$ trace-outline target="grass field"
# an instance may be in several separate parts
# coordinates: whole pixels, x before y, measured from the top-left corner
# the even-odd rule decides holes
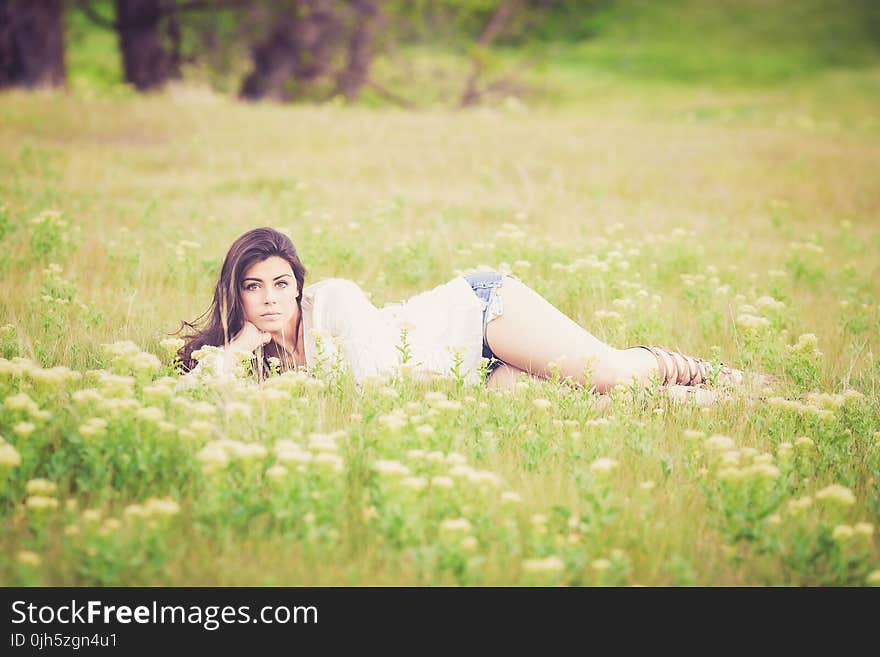
[[[0,583],[69,585],[364,584],[861,585],[880,582],[880,552],[874,526],[880,513],[880,304],[880,69],[831,70],[781,85],[733,88],[638,81],[611,76],[550,77],[576,90],[572,103],[534,106],[515,100],[467,112],[356,107],[243,105],[198,87],[180,86],[154,97],[77,92],[0,95],[0,401],[0,548]],[[331,275],[352,278],[382,306],[481,266],[511,270],[588,329],[614,346],[660,343],[780,378],[774,388],[704,408],[678,407],[651,391],[618,390],[606,406],[584,391],[551,382],[497,394],[451,380],[430,385],[405,379],[357,392],[347,376],[284,374],[259,388],[245,383],[176,391],[164,338],[206,310],[225,250],[238,234],[264,224],[288,230],[314,282]]]

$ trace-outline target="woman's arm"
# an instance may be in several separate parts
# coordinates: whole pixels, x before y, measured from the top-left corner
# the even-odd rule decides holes
[[[256,350],[271,340],[271,335],[258,329],[250,322],[245,322],[244,326],[226,347],[222,347],[206,345],[192,353],[192,357],[198,361],[196,367],[182,377],[180,382],[185,388],[203,382],[206,378],[223,380],[244,374],[242,364],[250,360]]]

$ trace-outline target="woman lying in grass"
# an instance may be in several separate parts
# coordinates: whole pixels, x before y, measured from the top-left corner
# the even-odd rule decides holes
[[[372,377],[389,377],[403,367],[420,376],[459,376],[473,383],[485,375],[489,388],[512,386],[522,375],[543,379],[557,376],[603,395],[619,384],[649,386],[656,377],[664,389],[686,386],[693,390],[742,383],[743,372],[661,347],[641,345],[619,350],[602,342],[512,275],[489,271],[461,276],[401,303],[377,309],[353,281],[329,278],[304,288],[306,271],[289,237],[271,228],[256,228],[237,238],[227,254],[215,290],[207,326],[187,338],[178,355],[185,373],[199,369],[192,353],[206,346],[223,347],[219,373],[229,373],[241,355],[254,360],[258,377],[268,376],[273,358],[283,370],[337,361],[350,369],[357,382]]]

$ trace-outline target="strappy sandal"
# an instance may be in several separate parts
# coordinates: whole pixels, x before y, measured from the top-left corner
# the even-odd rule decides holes
[[[713,380],[717,383],[731,383],[738,384],[743,381],[743,373],[726,366],[722,363],[717,373],[717,379],[713,379],[714,365],[706,359],[690,356],[666,347],[650,345],[636,345],[635,347],[643,348],[651,352],[657,360],[659,373],[661,378],[661,386],[708,386]]]

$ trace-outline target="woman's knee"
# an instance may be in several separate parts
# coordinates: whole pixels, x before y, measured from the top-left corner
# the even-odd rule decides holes
[[[557,375],[581,385],[613,386],[619,365],[617,361],[617,350],[604,343],[563,313],[538,293],[516,279],[505,279],[503,285],[495,292],[501,296],[503,311],[486,325],[486,336],[488,344],[497,357],[531,374],[550,379]]]
[[[515,386],[522,376],[527,377],[533,376],[520,369],[505,363],[495,368],[487,380],[487,387],[491,389],[500,389],[511,388]]]

